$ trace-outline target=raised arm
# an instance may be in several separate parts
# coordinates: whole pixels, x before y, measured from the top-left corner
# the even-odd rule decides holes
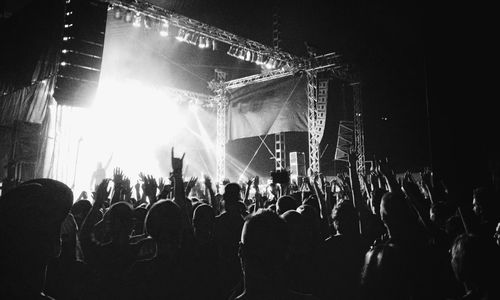
[[[103,207],[104,203],[108,197],[110,192],[108,189],[109,179],[105,179],[94,189],[97,190],[93,193],[94,203],[91,209],[82,223],[82,227],[80,231],[79,237],[82,244],[91,241],[91,234],[94,226],[99,220],[100,214],[99,210]]]
[[[172,146],[171,155],[171,163],[173,171],[172,176],[174,180],[174,201],[181,209],[183,211],[187,212],[187,207],[186,203],[185,194],[184,184],[182,176],[183,160],[185,156],[185,152],[181,158],[174,157],[174,149]]]

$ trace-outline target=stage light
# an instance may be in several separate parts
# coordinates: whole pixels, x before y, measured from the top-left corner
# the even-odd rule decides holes
[[[66,66],[67,64],[67,63],[63,61],[63,62],[60,63],[61,66]]]
[[[198,47],[202,49],[206,48],[206,40],[207,40],[206,38],[202,36],[201,38],[200,36]]]
[[[128,10],[125,14],[124,19],[125,22],[130,23],[133,21],[133,15],[132,11]]]
[[[252,52],[251,55],[251,57],[250,62],[255,63],[256,63],[257,59],[257,53]]]
[[[163,20],[161,23],[160,35],[163,37],[164,37],[168,36],[169,24],[167,20]]]
[[[182,41],[186,42],[191,39],[191,38],[193,34],[193,33],[188,31],[188,33],[187,31],[182,39]]]
[[[238,49],[234,46],[230,46],[230,47],[227,53],[229,55],[235,57],[237,56]]]
[[[188,39],[187,41],[189,44],[196,45],[198,44],[199,36],[200,35],[196,33],[192,33]]]
[[[269,58],[268,62],[266,62],[265,67],[268,69],[272,69],[274,68],[275,60],[273,58]]]
[[[184,29],[181,28],[181,30],[180,28],[176,37],[177,40],[182,41],[184,40],[185,34],[186,34]]]
[[[150,29],[152,26],[152,24],[153,20],[148,16],[147,15],[144,19],[144,25],[146,29]]]
[[[65,28],[69,28],[73,26],[73,24],[65,24],[64,26]]]
[[[213,51],[218,50],[217,42],[214,40],[211,41],[212,45],[212,49]]]
[[[252,52],[248,50],[247,49],[245,57],[245,61],[250,61],[251,59]]]
[[[67,49],[63,49],[61,52],[64,54],[65,54],[69,51]]]
[[[122,18],[122,14],[121,9],[117,6],[115,6],[113,10],[114,10],[113,12],[115,20],[116,19],[120,19]]]
[[[242,48],[238,51],[238,55],[237,57],[242,60],[246,57],[245,56],[244,49]]]
[[[142,16],[140,14],[136,14],[134,18],[133,25],[135,27],[140,27],[142,22]]]
[[[262,65],[264,63],[264,59],[262,54],[258,53],[260,54],[257,54],[257,58],[255,62],[258,65]]]

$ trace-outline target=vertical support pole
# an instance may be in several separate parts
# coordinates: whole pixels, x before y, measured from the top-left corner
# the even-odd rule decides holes
[[[275,134],[275,170],[284,170],[286,167],[286,159],[285,138],[285,134],[282,132]]]
[[[309,170],[314,173],[320,171],[319,160],[319,155],[320,133],[318,129],[317,122],[318,115],[317,104],[317,74],[314,72],[307,72],[307,87],[308,109],[308,132],[309,154]]]
[[[362,113],[361,90],[361,86],[360,82],[351,83],[353,90],[354,114],[354,137],[355,147],[357,155],[357,170],[359,175],[365,175],[365,157],[364,138],[363,117]]]
[[[215,80],[219,87],[219,88],[215,90],[216,96],[216,106],[217,110],[216,127],[216,164],[217,162],[216,178],[217,182],[221,183],[225,178],[225,174],[226,166],[225,162],[226,154],[226,143],[227,139],[226,132],[226,120],[228,100],[226,96],[226,90],[224,84],[226,77],[226,72],[222,71],[218,69],[215,69]]]
[[[225,157],[226,151],[225,149],[227,137],[226,136],[226,121],[227,107],[228,101],[223,92],[218,92],[216,103],[217,107],[217,121],[216,128],[217,132],[216,139],[216,155],[217,169],[216,173],[217,177],[217,182],[222,182],[225,178]]]

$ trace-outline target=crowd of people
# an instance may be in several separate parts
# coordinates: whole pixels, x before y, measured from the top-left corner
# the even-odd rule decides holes
[[[416,181],[409,173],[398,179],[387,161],[379,161],[365,176],[357,175],[354,155],[350,155],[350,173],[330,181],[320,174],[312,174],[298,182],[291,182],[287,171],[273,173],[273,182],[266,186],[256,177],[240,183],[226,181],[214,185],[209,177],[185,179],[182,174],[184,157],[176,157],[172,148],[170,179],[159,179],[140,173],[141,183],[133,186],[120,169],[115,169],[112,178],[102,179],[90,196],[83,192],[74,202],[72,190],[63,183],[50,179],[36,179],[25,182],[3,193],[0,199],[0,299],[358,299],[500,299],[500,291],[497,286],[500,254],[500,223],[498,190],[492,182],[475,190],[468,206],[460,205],[451,197],[443,181],[428,169]]]

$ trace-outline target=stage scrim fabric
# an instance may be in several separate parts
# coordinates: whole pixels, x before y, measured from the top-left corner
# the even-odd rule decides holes
[[[307,110],[306,77],[302,75],[296,75],[250,85],[233,90],[229,96],[228,119],[228,139],[233,140],[243,138],[283,132],[298,131],[307,131]]]

